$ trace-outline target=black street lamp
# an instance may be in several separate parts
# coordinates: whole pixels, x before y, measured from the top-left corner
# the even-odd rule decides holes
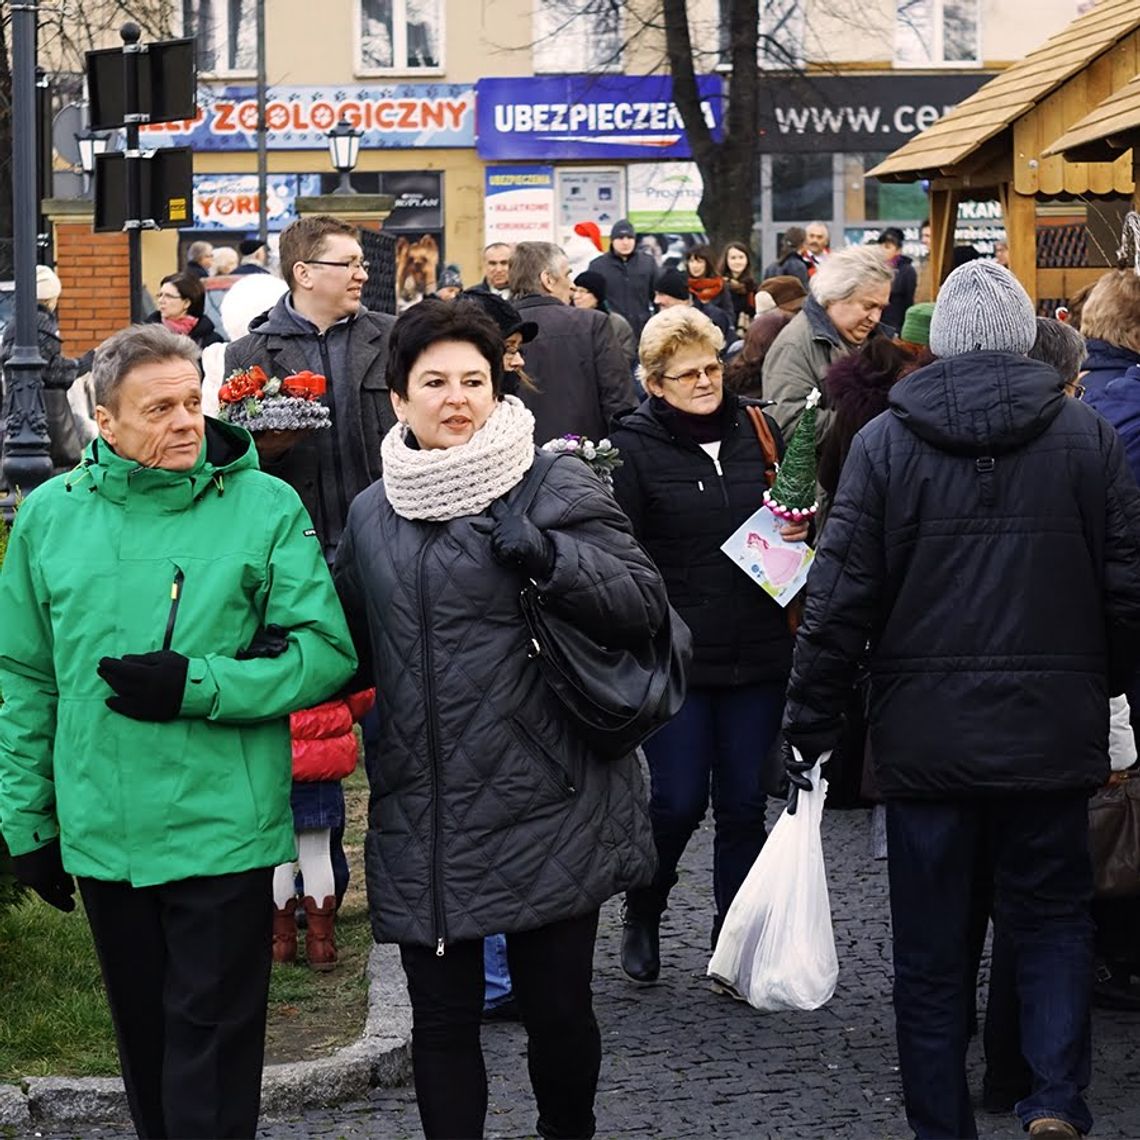
[[[360,142],[364,132],[354,128],[343,119],[327,133],[330,159],[331,163],[340,175],[340,182],[334,194],[356,194],[350,182],[350,174],[357,164]]]
[[[15,290],[15,335],[13,349],[5,365],[8,401],[2,480],[10,495],[0,503],[6,513],[12,511],[17,491],[26,493],[52,476],[48,430],[43,399],[42,373],[44,362],[38,350],[36,289],[37,197],[37,91],[35,67],[39,0],[24,0],[11,8],[12,68],[12,119],[13,243]]]

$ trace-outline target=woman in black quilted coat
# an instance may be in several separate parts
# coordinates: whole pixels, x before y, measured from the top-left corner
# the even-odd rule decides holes
[[[611,434],[624,459],[614,476],[615,494],[633,523],[634,531],[662,571],[672,604],[692,631],[694,655],[688,694],[679,715],[645,742],[652,786],[650,811],[660,867],[651,885],[627,892],[622,949],[622,969],[637,984],[654,983],[660,971],[659,928],[681,855],[712,800],[715,821],[712,938],[766,839],[762,762],[779,729],[793,647],[786,612],[719,549],[762,504],[767,485],[765,455],[742,399],[725,391],[718,355],[724,336],[705,315],[688,306],[674,306],[652,317],[643,331],[639,351],[648,399]],[[807,523],[784,527],[785,538],[802,539],[807,535]],[[775,446],[782,454],[782,442],[776,422],[766,421]]]
[[[668,617],[662,577],[632,536],[627,519],[595,475],[576,459],[551,461],[527,515],[512,513],[512,500],[535,460],[532,416],[517,398],[501,394],[503,350],[499,328],[475,304],[425,301],[400,316],[390,338],[388,384],[399,422],[382,442],[384,479],[355,498],[337,556],[334,574],[364,660],[371,658],[383,736],[372,771],[366,874],[374,937],[399,944],[413,1009],[413,1067],[421,1119],[427,1137],[481,1136],[488,1098],[480,1042],[484,935],[505,931],[514,990],[528,1038],[528,1059],[543,1136],[592,1137],[601,1041],[592,1010],[591,975],[599,907],[609,896],[650,878],[654,854],[637,759],[604,761],[575,733],[532,658],[518,597],[526,578],[536,582],[546,606],[611,644],[642,644]]]

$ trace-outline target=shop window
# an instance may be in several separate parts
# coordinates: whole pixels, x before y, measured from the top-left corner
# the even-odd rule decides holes
[[[805,0],[760,0],[759,35],[757,54],[758,68],[769,70],[785,70],[802,68],[804,59],[805,17]],[[731,63],[729,14],[732,0],[719,0],[719,65],[726,68]]]
[[[361,73],[435,71],[442,69],[443,0],[357,0],[356,8],[357,32],[357,70]]]
[[[773,154],[771,159],[772,219],[777,222],[804,222],[812,220],[830,221],[833,211],[833,163],[831,153],[808,153],[804,154]]]
[[[567,73],[620,70],[622,63],[621,5],[609,0],[539,0],[534,17],[533,69],[537,73]]]
[[[895,64],[907,66],[960,65],[981,64],[981,35],[980,0],[896,0],[895,43]]]
[[[224,74],[256,71],[256,23],[255,0],[183,0],[183,30],[185,35],[197,37],[197,64],[200,72],[210,74]]]

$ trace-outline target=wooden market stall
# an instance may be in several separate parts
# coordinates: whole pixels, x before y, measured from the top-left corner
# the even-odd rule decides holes
[[[1090,248],[1085,265],[1062,267],[1039,266],[1037,236],[1039,207],[1068,203],[1079,211],[1088,200],[1116,202],[1133,194],[1132,163],[1126,155],[1106,161],[1076,161],[1048,151],[1053,143],[1140,74],[1140,0],[1104,0],[962,102],[939,121],[893,153],[867,175],[890,181],[930,180],[932,278],[939,285],[951,268],[958,203],[964,198],[998,197],[1002,205],[1009,245],[1011,267],[1033,298],[1063,298],[1100,275],[1110,262],[1102,249]]]

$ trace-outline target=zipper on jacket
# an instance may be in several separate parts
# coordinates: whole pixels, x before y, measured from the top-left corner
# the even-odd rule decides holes
[[[338,423],[338,415],[334,379],[331,366],[331,359],[328,350],[326,333],[319,333],[317,338],[323,371],[326,377],[330,416],[334,425]],[[337,495],[337,505],[339,520],[342,526],[346,517],[349,504],[346,492],[342,459],[340,447],[334,445],[333,452],[334,479]],[[351,327],[346,335],[345,356],[346,369],[349,365],[351,340]]]
[[[730,506],[730,502],[724,477],[723,469],[719,457],[709,455],[715,469],[722,495],[723,502],[726,507]]]
[[[507,721],[509,727],[525,750],[537,758],[540,764],[548,773],[564,795],[571,796],[576,793],[576,789],[566,768],[550,754],[542,743],[521,718],[512,716]]]
[[[439,532],[434,530],[426,539],[421,549],[417,572],[422,643],[421,658],[426,694],[425,708],[433,804],[431,845],[431,890],[436,942],[436,957],[443,957],[445,953],[446,931],[444,908],[442,902],[442,877],[440,865],[440,835],[442,819],[442,807],[440,795],[438,736],[436,721],[436,702],[430,632],[430,616],[427,593],[426,555]]]
[[[163,651],[170,650],[178,612],[181,600],[185,575],[183,570],[175,564],[175,574],[172,582],[170,594],[171,602],[168,615],[162,647]]]

